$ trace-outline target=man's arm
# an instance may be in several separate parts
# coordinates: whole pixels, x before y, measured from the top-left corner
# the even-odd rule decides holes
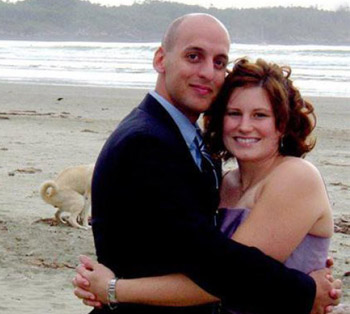
[[[219,297],[234,308],[260,313],[280,313],[282,304],[285,313],[310,313],[316,291],[314,281],[309,277],[297,271],[287,269],[280,263],[266,256],[256,249],[247,247],[224,237],[213,225],[208,213],[203,212],[201,207],[205,204],[206,193],[204,188],[198,192],[194,185],[201,185],[200,178],[194,179],[194,165],[189,165],[187,160],[170,144],[153,137],[141,137],[130,143],[122,152],[118,152],[120,158],[124,160],[123,169],[115,173],[116,180],[111,184],[116,193],[117,202],[124,212],[118,217],[123,219],[112,224],[114,230],[109,231],[117,246],[115,258],[118,265],[114,272],[118,270],[119,265],[127,265],[132,271],[128,276],[138,277],[137,270],[149,270],[145,275],[151,276],[177,272],[182,272],[208,292]]]
[[[120,303],[129,303],[144,304],[158,306],[182,306],[180,307],[205,304],[220,301],[202,289],[182,274],[171,274],[165,276],[128,279],[118,279],[115,292],[116,297]],[[77,269],[77,273],[73,280],[74,290],[75,295],[79,298],[87,305],[98,307],[108,303],[107,292],[108,282],[116,276],[103,265],[92,260],[84,255],[79,258],[81,263]],[[337,280],[332,283],[333,288],[329,296],[327,287],[318,284],[317,294],[316,301],[313,307],[312,314],[333,312],[333,305],[339,304],[341,295],[341,281]],[[333,281],[332,278],[326,279],[325,275],[328,271],[322,270],[311,274],[317,282],[328,284]],[[335,302],[325,308],[320,300],[324,299],[328,299],[330,295]]]
[[[181,156],[163,142],[153,138],[143,138],[137,141],[138,149],[138,154],[129,155],[131,159],[131,164],[138,166],[136,171],[131,170],[126,183],[133,188],[133,192],[136,197],[134,207],[140,208],[139,213],[132,213],[139,219],[135,222],[134,235],[134,249],[148,252],[150,264],[168,264],[171,272],[183,272],[205,290],[221,299],[234,308],[263,313],[280,313],[281,305],[290,304],[284,313],[310,313],[316,292],[315,282],[312,278],[300,272],[288,269],[278,262],[268,257],[255,248],[249,248],[224,237],[215,227],[208,222],[208,215],[201,212],[201,208],[190,208],[198,204],[190,200],[193,196],[192,180],[187,180],[191,171],[186,164],[181,164]],[[275,301],[271,305],[271,295]]]

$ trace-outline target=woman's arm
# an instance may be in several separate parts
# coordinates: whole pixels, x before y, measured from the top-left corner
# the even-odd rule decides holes
[[[246,220],[237,230],[233,235],[232,239],[246,245],[257,247],[266,254],[282,262],[284,262],[301,242],[305,236],[309,233],[320,236],[330,237],[333,230],[330,205],[323,181],[317,169],[308,162],[299,158],[292,158],[281,164],[269,177],[264,185],[250,214]]]

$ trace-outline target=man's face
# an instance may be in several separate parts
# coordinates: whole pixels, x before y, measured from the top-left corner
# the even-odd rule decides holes
[[[227,33],[216,21],[207,18],[199,17],[184,20],[179,27],[174,45],[170,51],[164,51],[164,70],[163,74],[164,86],[163,96],[188,117],[193,122],[197,120],[199,114],[207,110],[217,94],[224,81],[225,77],[230,43]]]

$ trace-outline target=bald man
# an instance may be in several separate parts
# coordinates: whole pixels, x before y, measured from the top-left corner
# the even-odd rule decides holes
[[[323,313],[323,308],[334,301],[328,296],[332,284],[324,278],[324,273],[313,275],[314,279],[297,271],[288,269],[278,262],[266,256],[255,248],[249,248],[224,237],[214,223],[219,197],[218,189],[221,177],[220,164],[205,165],[200,149],[196,143],[197,129],[196,122],[200,114],[207,110],[224,82],[230,44],[229,34],[221,22],[212,16],[204,14],[191,14],[179,18],[171,24],[164,37],[161,45],[155,53],[153,64],[158,74],[155,91],[148,93],[144,99],[119,125],[104,145],[96,163],[92,187],[92,224],[98,261],[111,269],[117,278],[135,278],[177,273],[184,273],[194,282],[205,290],[221,299],[231,307],[256,313],[280,313],[307,314],[313,309],[314,313]],[[182,307],[149,306],[123,302],[115,291],[118,280],[111,278],[105,288],[108,306],[93,309],[92,313],[203,313],[218,313],[218,304],[211,304]],[[83,285],[73,281],[80,287],[75,293],[80,297],[86,297],[82,291]],[[84,300],[86,304],[94,305],[93,300]]]

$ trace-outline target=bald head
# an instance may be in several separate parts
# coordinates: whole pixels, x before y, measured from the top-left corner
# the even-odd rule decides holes
[[[198,25],[202,25],[205,30],[205,25],[215,25],[219,28],[221,28],[223,32],[229,41],[229,35],[227,30],[225,26],[218,19],[211,15],[202,13],[193,13],[191,14],[187,14],[180,17],[176,19],[170,24],[163,37],[162,42],[162,47],[167,51],[171,51],[173,48],[179,35],[183,31],[188,31],[191,29],[191,25],[197,24]]]
[[[199,115],[207,110],[216,96],[224,81],[230,46],[230,40],[227,30],[222,23],[212,16],[207,14],[189,14],[176,19],[169,27],[164,36],[161,47],[156,50],[153,61],[154,68],[158,73],[156,85],[156,92],[171,103],[187,117],[193,123],[197,120]]]

